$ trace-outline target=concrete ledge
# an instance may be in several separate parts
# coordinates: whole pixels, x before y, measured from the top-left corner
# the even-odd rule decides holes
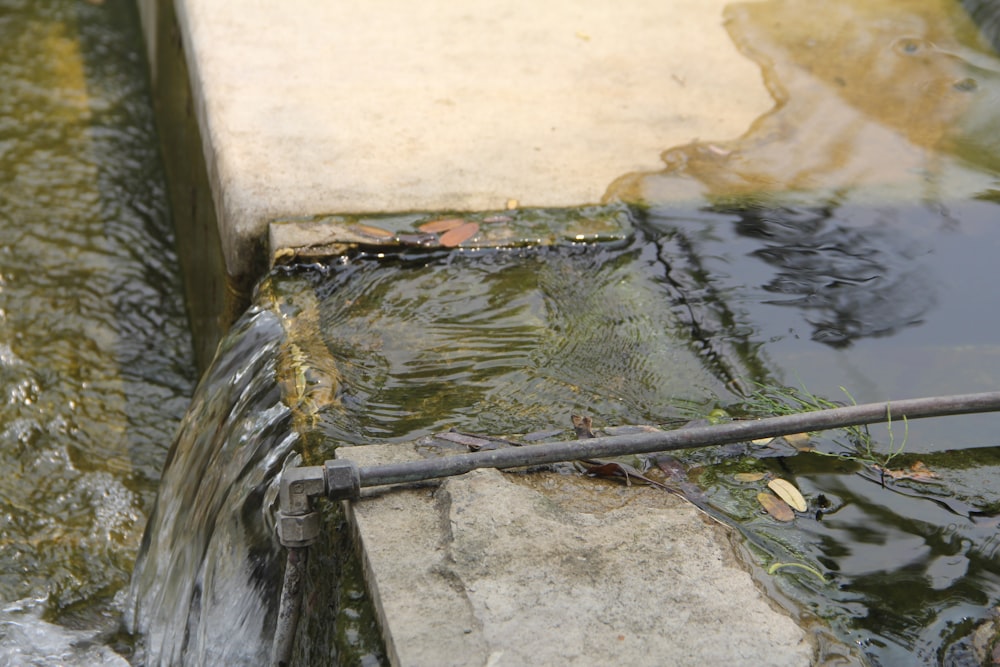
[[[271,220],[301,215],[429,210],[492,210],[514,198],[527,207],[576,206],[599,203],[611,182],[629,172],[659,169],[661,151],[697,137],[736,136],[772,104],[756,66],[738,53],[722,24],[723,0],[631,4],[602,0],[420,2],[380,1],[359,3],[254,0],[236,5],[205,0],[175,0],[209,178],[215,199],[227,269],[233,277],[262,270],[261,241]]]
[[[550,473],[511,474],[482,469],[429,487],[370,490],[364,500],[346,504],[348,517],[359,537],[366,571],[392,663],[400,666],[493,665],[688,665],[725,664],[810,665],[816,652],[808,633],[767,601],[729,547],[726,530],[704,518],[694,507],[660,490]],[[366,465],[419,458],[424,444],[341,448],[336,454]]]

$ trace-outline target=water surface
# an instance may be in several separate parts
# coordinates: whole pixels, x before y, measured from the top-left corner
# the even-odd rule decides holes
[[[0,662],[7,664],[97,664],[119,660],[111,650],[91,644],[96,632],[106,639],[117,632],[125,589],[147,514],[153,502],[162,463],[193,384],[193,369],[177,271],[134,8],[129,2],[110,2],[97,6],[77,1],[0,2],[0,237],[0,466]]]

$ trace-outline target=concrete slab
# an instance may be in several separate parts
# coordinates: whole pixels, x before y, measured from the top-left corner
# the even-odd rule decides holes
[[[613,180],[630,172],[660,169],[661,151],[699,137],[735,137],[773,103],[763,87],[759,67],[738,53],[722,24],[723,0],[683,0],[667,3],[624,3],[607,0],[434,1],[417,3],[382,0],[359,2],[174,0],[229,273],[239,277],[263,266],[262,242],[269,220],[297,215],[443,210],[493,210],[513,199],[528,207],[575,206],[599,202]]]
[[[727,664],[812,665],[816,651],[809,634],[765,599],[731,549],[724,528],[705,519],[694,507],[660,490],[546,472],[519,474],[480,470],[432,486],[366,490],[363,500],[346,504],[347,514],[360,539],[367,576],[393,664],[406,666],[487,665],[690,665]],[[427,444],[342,448],[336,453],[363,466],[420,458]]]

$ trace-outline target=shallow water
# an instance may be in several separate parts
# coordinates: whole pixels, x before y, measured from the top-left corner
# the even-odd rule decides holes
[[[651,228],[667,264],[682,252],[700,258],[696,265],[672,262],[678,283],[693,275],[726,302],[776,381],[831,400],[866,402],[920,396],[995,390],[1000,379],[1000,357],[995,334],[1000,324],[1000,298],[992,284],[1000,243],[998,116],[1000,60],[955,3],[915,0],[908,2],[837,2],[813,13],[800,11],[810,3],[779,1],[730,5],[727,28],[741,51],[759,64],[776,106],[738,138],[700,141],[665,151],[662,172],[630,175],[617,182],[610,195],[644,203],[642,227]],[[996,415],[934,419],[871,429],[880,453],[903,443],[906,455],[890,463],[898,471],[923,462],[935,477],[882,484],[879,473],[857,463],[800,453],[787,444],[755,449],[752,459],[733,457],[734,452],[698,453],[687,460],[714,505],[737,522],[750,540],[750,560],[765,565],[794,562],[815,568],[828,582],[798,567],[760,575],[764,584],[825,621],[872,664],[978,664],[971,635],[1000,601],[996,539],[998,502]],[[764,485],[739,482],[732,475],[751,469],[796,482],[810,502],[809,513],[786,525],[761,514],[755,498]],[[859,455],[845,433],[814,437],[811,446],[828,454]]]
[[[105,641],[117,632],[123,600],[145,519],[154,499],[162,462],[193,385],[193,368],[155,136],[133,5],[112,1],[98,7],[75,1],[0,2],[0,215],[0,463],[0,663],[9,664],[113,664],[115,653],[87,643]]]

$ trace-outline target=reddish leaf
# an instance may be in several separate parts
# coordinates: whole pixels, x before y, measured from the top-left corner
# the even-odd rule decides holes
[[[463,225],[466,221],[461,218],[446,218],[430,221],[419,225],[418,229],[423,232],[436,233],[445,232]]]
[[[441,245],[447,247],[455,247],[476,235],[479,230],[479,225],[474,222],[469,222],[448,231],[441,236],[440,241]]]
[[[396,235],[393,232],[380,228],[368,225],[359,224],[354,227],[357,231],[367,236],[378,238],[392,238]]]

